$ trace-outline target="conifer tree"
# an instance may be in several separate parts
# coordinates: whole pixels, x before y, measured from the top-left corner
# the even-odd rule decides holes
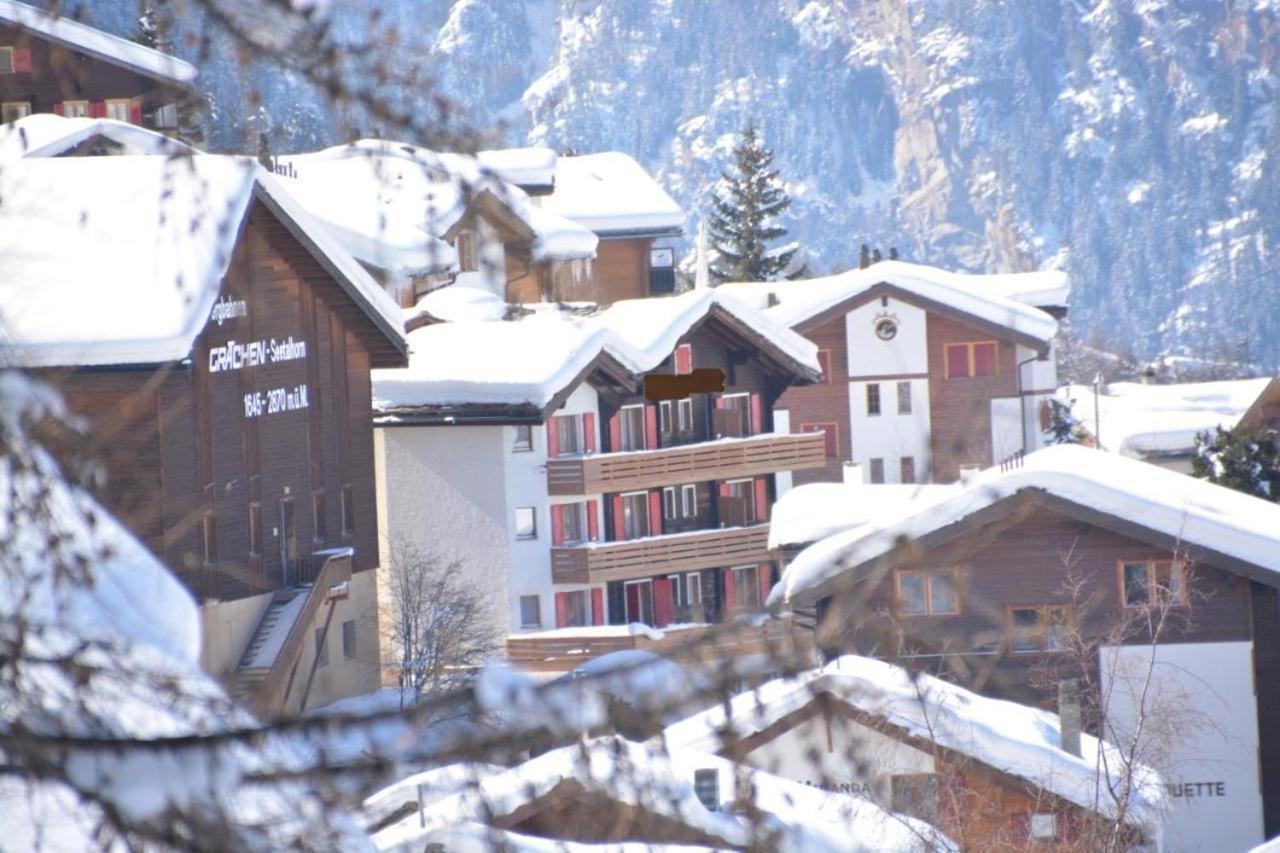
[[[1217,426],[1213,435],[1206,431],[1196,435],[1196,450],[1192,460],[1192,474],[1223,486],[1274,502],[1280,502],[1280,449],[1275,431],[1270,429],[1250,430],[1240,424],[1229,431]]]
[[[776,218],[789,206],[791,201],[778,177],[778,170],[772,169],[773,152],[763,144],[753,124],[748,124],[734,150],[734,166],[731,172],[725,172],[719,188],[713,195],[709,226],[711,242],[719,257],[710,272],[717,282],[776,280],[788,267],[797,250],[795,242],[771,249],[769,244],[787,235],[787,230],[776,223]]]
[[[166,52],[172,52],[172,46],[167,38],[154,6],[145,3],[140,9],[140,14],[135,27],[130,36],[131,40],[142,45]]]

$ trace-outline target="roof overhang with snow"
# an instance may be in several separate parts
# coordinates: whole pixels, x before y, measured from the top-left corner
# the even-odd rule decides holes
[[[1184,556],[1193,562],[1206,564],[1273,587],[1280,587],[1280,506],[1143,462],[1069,444],[1029,454],[1023,467],[1001,472],[997,467],[982,473],[957,493],[941,493],[934,499],[922,499],[904,512],[830,536],[804,549],[790,564],[767,601],[772,612],[811,604],[857,582],[878,578],[894,566],[986,527],[986,534],[1014,525],[1042,508]]]
[[[32,158],[66,156],[105,147],[113,154],[178,156],[197,153],[190,146],[157,132],[126,122],[102,118],[66,118],[52,114],[36,113],[0,127],[0,160],[22,157]]]
[[[544,207],[588,228],[604,240],[652,238],[683,235],[684,211],[650,175],[631,156],[618,152],[603,152],[595,154],[557,158],[555,174],[555,190],[543,200]]]
[[[0,0],[0,26],[11,26],[27,32],[36,37],[166,84],[191,88],[197,75],[195,66],[173,56],[113,35],[78,22],[68,16],[56,14],[11,0]]]

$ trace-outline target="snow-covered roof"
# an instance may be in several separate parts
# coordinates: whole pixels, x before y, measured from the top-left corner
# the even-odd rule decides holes
[[[739,739],[761,732],[825,694],[886,725],[886,734],[896,729],[913,738],[962,755],[1084,807],[1111,816],[1116,812],[1106,782],[1109,773],[1114,784],[1132,777],[1134,786],[1128,817],[1135,824],[1157,827],[1164,802],[1162,780],[1157,772],[1140,764],[1128,775],[1119,749],[1082,733],[1080,757],[1061,749],[1060,722],[1057,714],[1016,703],[989,698],[926,674],[914,674],[887,662],[850,654],[795,678],[780,678],[732,698],[727,708],[723,703],[670,726],[663,732],[667,745],[710,751],[723,749],[728,738]]]
[[[447,322],[492,321],[502,320],[507,312],[507,303],[496,295],[485,289],[455,284],[438,288],[422,296],[405,314],[415,316],[426,315],[436,320]]]
[[[604,356],[637,379],[669,358],[680,339],[714,312],[735,323],[797,371],[807,371],[811,379],[820,374],[814,345],[787,328],[713,291],[693,291],[670,298],[621,301],[594,315],[578,316],[559,311],[536,311],[517,321],[473,321],[428,325],[410,332],[410,367],[402,370],[374,371],[374,408],[382,412],[415,407],[458,405],[530,406],[540,410],[567,388],[595,361]]]
[[[255,162],[245,158],[206,156],[179,159],[123,156],[107,158],[21,159],[0,168],[0,248],[6,260],[0,271],[1,336],[14,363],[26,366],[142,364],[184,360],[206,324],[252,199],[260,199],[295,233],[399,351],[405,349],[400,309],[328,233]]]
[[[316,152],[278,157],[287,175],[284,179],[313,213],[329,225],[352,254],[369,265],[401,275],[418,276],[455,269],[458,261],[454,248],[443,240],[465,215],[473,201],[488,193],[531,231],[531,250],[535,261],[568,260],[594,258],[597,239],[589,230],[550,211],[534,206],[525,193],[474,158],[456,154],[442,154],[388,140],[366,139]]]
[[[577,222],[601,236],[650,235],[678,235],[682,229],[685,212],[648,173],[630,156],[616,151],[557,158],[554,192],[543,199],[543,207]]]
[[[549,188],[554,184],[557,156],[554,150],[543,147],[527,147],[480,151],[476,153],[476,159],[480,166],[491,171],[505,181],[525,189],[534,189]]]
[[[795,487],[786,492],[770,509],[769,549],[809,544],[841,531],[870,522],[874,519],[901,513],[916,501],[933,499],[935,495],[956,492],[960,486],[953,484],[867,484],[859,483],[813,483]]]
[[[1269,384],[1269,378],[1160,385],[1129,382],[1111,383],[1102,387],[1097,399],[1098,425],[1095,419],[1095,395],[1092,386],[1073,385],[1059,391],[1060,398],[1071,401],[1073,414],[1090,434],[1097,432],[1102,448],[1126,456],[1140,458],[1190,454],[1194,451],[1196,433],[1220,426],[1228,430],[1235,425]]]
[[[546,753],[507,771],[481,776],[473,787],[438,801],[374,834],[373,841],[378,850],[421,849],[428,834],[459,825],[483,823],[531,804],[566,782],[575,782],[587,791],[627,806],[638,807],[666,818],[728,847],[745,848],[754,842],[751,823],[724,811],[710,811],[697,799],[692,786],[695,769],[715,769],[721,777],[720,788],[726,799],[732,797],[735,767],[727,759],[686,749],[664,750],[652,744],[641,744],[618,738],[601,738]],[[760,771],[745,769],[765,832],[776,832],[771,850],[792,851],[848,848],[850,838],[863,840],[884,851],[949,850],[955,845],[927,824],[886,810],[863,798],[826,792]]]
[[[1064,274],[1057,272],[994,275],[990,276],[958,273],[923,265],[897,261],[884,261],[871,266],[827,277],[779,282],[725,283],[717,289],[744,301],[783,323],[795,327],[841,304],[864,296],[880,285],[888,285],[916,298],[988,324],[1004,328],[1037,344],[1046,345],[1057,332],[1058,322],[1043,310],[1018,300],[1016,296],[1065,290],[1068,286]]]
[[[101,137],[121,145],[123,154],[152,155],[174,155],[196,153],[190,146],[157,132],[131,123],[105,118],[68,118],[46,113],[35,113],[11,123],[0,125],[0,161],[21,157],[57,157],[96,137]]]
[[[827,585],[839,576],[891,551],[900,540],[912,541],[947,528],[1021,492],[1040,493],[1146,529],[1164,541],[1177,543],[1194,559],[1204,555],[1216,566],[1247,572],[1253,579],[1280,586],[1280,505],[1140,461],[1076,445],[1046,447],[1026,456],[1021,467],[1003,471],[997,466],[977,474],[955,492],[929,493],[897,513],[890,513],[821,540],[801,551],[786,569],[767,601],[771,610],[800,605],[822,596]]]
[[[53,13],[13,0],[0,0],[0,24],[17,27],[82,53],[161,81],[185,85],[192,84],[197,74],[196,68],[189,63],[170,55],[88,26],[63,15]]]

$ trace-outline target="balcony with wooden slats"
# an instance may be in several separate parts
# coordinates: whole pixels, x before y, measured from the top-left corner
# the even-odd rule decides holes
[[[599,543],[574,547],[552,547],[551,552],[553,584],[592,583],[638,579],[666,574],[765,562],[769,560],[768,541],[769,524],[763,523],[745,527],[733,527],[649,537],[627,541]]]
[[[547,483],[550,496],[566,496],[622,492],[685,483],[750,477],[788,471],[821,468],[826,464],[824,435],[819,432],[799,434],[765,434],[743,438],[733,438],[668,448],[550,459],[547,464]]]

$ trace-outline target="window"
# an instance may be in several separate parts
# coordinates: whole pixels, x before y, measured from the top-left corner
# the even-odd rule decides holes
[[[760,605],[760,593],[757,566],[753,565],[731,569],[733,584],[733,596],[732,607],[737,610],[756,610]]]
[[[645,449],[644,418],[644,405],[630,405],[622,407],[619,413],[621,428],[621,451],[631,451]]]
[[[513,452],[527,452],[532,450],[532,427],[529,425],[518,425],[514,427]]]
[[[353,488],[351,484],[344,484],[340,490],[340,501],[342,532],[342,536],[350,536],[354,533],[355,523],[355,509],[353,497]]]
[[[691,572],[686,577],[686,599],[689,609],[689,620],[699,622],[703,621],[701,576],[700,572]]]
[[[353,619],[342,622],[342,639],[343,655],[344,659],[349,660],[355,658],[357,653],[356,623]]]
[[[622,539],[628,540],[640,538],[650,535],[649,505],[648,491],[621,495],[622,515]]]
[[[663,514],[665,519],[673,519],[677,518],[677,491],[675,487],[663,487]]]
[[[580,452],[579,431],[578,427],[580,419],[578,415],[560,415],[552,418],[550,422],[550,429],[555,430],[555,443],[552,450],[552,455],[575,455]]]
[[[899,570],[895,572],[897,612],[902,616],[952,615],[960,613],[954,568],[930,571],[910,570]]]
[[[1120,565],[1121,596],[1125,606],[1142,607],[1165,602],[1181,605],[1186,603],[1185,576],[1185,565],[1179,561],[1150,561],[1124,561]],[[1158,593],[1152,597],[1152,590]]]
[[[653,625],[653,607],[652,582],[648,580],[626,582],[624,586],[625,598],[626,618],[628,623],[638,622]]]
[[[558,534],[558,539],[561,544],[576,544],[586,540],[586,503],[557,504],[558,510],[552,510],[553,521],[558,520],[560,527]]]
[[[10,74],[14,73],[14,47],[0,47],[0,74]]]
[[[1010,607],[1009,612],[1009,649],[1015,653],[1032,653],[1066,650],[1069,637],[1069,609],[1064,606],[1029,606],[1025,607]]]
[[[697,502],[697,488],[696,484],[687,484],[680,487],[682,516],[685,518],[693,518],[697,516],[698,509]]]
[[[532,628],[541,627],[540,604],[540,597],[537,595],[526,595],[520,597],[521,626],[524,628]]]
[[[727,526],[739,526],[752,524],[756,522],[754,487],[754,480],[747,479],[728,482],[723,487],[721,503],[721,523]]]
[[[687,374],[692,372],[692,354],[691,345],[686,343],[677,346],[674,355],[674,361],[675,373],[680,374]]]
[[[825,437],[825,455],[828,460],[838,457],[838,426],[833,423],[808,423],[800,425],[800,431],[804,433],[823,432]]]
[[[259,556],[262,552],[262,522],[261,505],[257,503],[251,503],[248,508],[249,554]]]
[[[694,771],[694,789],[696,797],[705,808],[710,811],[718,811],[720,807],[719,796],[719,774],[717,769],[699,769]]]
[[[945,375],[947,379],[996,376],[997,370],[997,344],[993,341],[982,342],[947,344],[944,349]]]
[[[465,230],[458,233],[455,243],[460,271],[467,272],[476,271],[478,267],[476,237],[475,232]]]
[[[716,432],[718,437],[744,437],[751,434],[749,418],[750,395],[746,393],[722,395],[719,400],[720,405],[715,414],[716,422]]]
[[[893,775],[891,779],[892,810],[935,824],[938,818],[939,784],[939,775],[931,773]]]
[[[62,102],[62,116],[69,118],[81,118],[89,116],[89,101],[85,100],[74,100]]]
[[[8,123],[17,121],[31,114],[31,107],[29,103],[24,101],[17,102],[3,102],[0,106],[0,123]]]
[[[536,538],[536,520],[534,508],[530,507],[518,507],[515,511],[516,538],[528,540]]]
[[[911,484],[916,482],[915,466],[913,457],[908,456],[900,458],[900,482],[904,484]]]
[[[830,371],[830,351],[825,349],[819,349],[817,353],[817,357],[820,367],[822,376],[821,381],[824,384],[830,384],[831,380]]]
[[[880,387],[879,383],[869,383],[866,387],[866,402],[867,414],[870,416],[877,416],[881,414],[881,410]]]
[[[885,483],[885,477],[884,460],[881,458],[874,458],[869,460],[869,481],[873,484],[881,484]]]
[[[202,518],[201,533],[203,562],[207,565],[215,564],[218,559],[217,529],[216,516],[212,514],[207,514]]]
[[[328,652],[324,628],[318,628],[314,630],[314,637],[316,664],[319,669],[327,666],[329,662],[328,657]]]
[[[1036,813],[1030,815],[1028,826],[1031,839],[1040,840],[1057,840],[1058,836],[1056,815],[1052,813]]]
[[[127,99],[109,99],[105,101],[106,118],[124,122],[130,122],[130,101]]]
[[[591,624],[588,596],[588,591],[579,590],[565,593],[557,593],[556,597],[557,619],[557,627],[583,627]]]
[[[693,405],[691,399],[676,400],[677,431],[681,433],[687,433],[693,429]]]
[[[899,415],[911,414],[912,408],[911,383],[909,381],[897,382],[897,409]]]
[[[672,401],[660,401],[658,405],[659,415],[659,431],[665,435],[672,432],[674,426],[672,415]]]
[[[323,492],[315,492],[312,499],[313,519],[313,537],[316,542],[323,542],[327,536],[326,507],[325,496]]]

